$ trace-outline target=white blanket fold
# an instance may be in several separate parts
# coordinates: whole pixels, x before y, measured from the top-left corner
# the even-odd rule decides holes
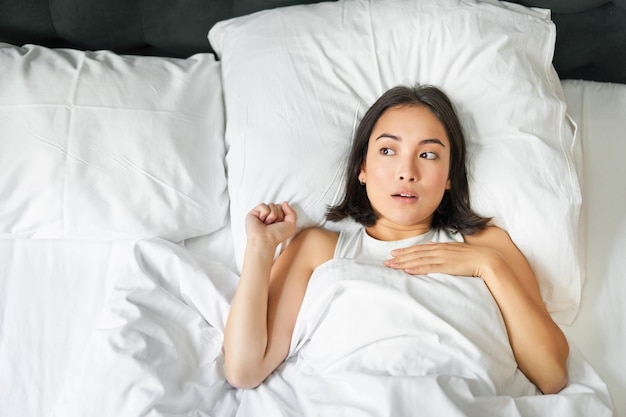
[[[415,377],[448,375],[472,380],[471,389],[475,395],[498,395],[504,390],[512,392],[512,381],[522,379],[508,341],[505,326],[496,303],[481,279],[437,274],[414,276],[367,262],[351,260],[334,260],[321,267],[311,279],[294,334],[292,354],[299,351],[299,357],[321,373],[335,370],[358,371],[379,375]],[[534,393],[535,389],[525,382],[522,386],[515,384],[516,394]]]
[[[231,298],[237,283],[236,275],[216,263],[202,260],[182,247],[162,240],[155,239],[136,242],[129,252],[119,275],[112,285],[106,306],[83,357],[78,363],[69,379],[57,404],[55,415],[59,417],[80,416],[233,416],[238,405],[237,392],[226,381],[223,374],[223,329]]]
[[[611,415],[610,400],[604,394],[606,387],[574,349],[570,364],[571,383],[560,395],[543,396],[517,367],[499,309],[482,279],[435,274],[413,276],[381,266],[379,262],[337,259],[322,265],[312,276],[298,318],[288,359],[261,387],[245,392],[241,402],[247,405],[238,415],[252,416],[259,415],[251,404],[272,405],[271,415],[298,416],[513,416],[568,416]]]
[[[318,268],[312,277],[294,331],[289,358],[256,389],[237,390],[228,385],[223,376],[223,330],[229,304],[237,283],[236,276],[217,264],[202,260],[178,246],[157,240],[137,242],[112,287],[103,314],[83,357],[79,358],[57,404],[56,416],[345,416],[556,416],[610,416],[610,404],[605,385],[574,349],[570,364],[571,383],[560,395],[539,396],[536,389],[517,368],[498,307],[481,279],[443,275],[413,276],[362,261],[333,260]]]

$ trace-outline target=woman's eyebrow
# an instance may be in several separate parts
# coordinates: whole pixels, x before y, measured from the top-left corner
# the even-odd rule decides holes
[[[437,144],[445,148],[445,144],[440,140],[436,138],[431,138],[427,139],[424,139],[419,142],[420,145],[429,144]],[[393,140],[399,141],[403,141],[401,137],[396,135],[385,133],[383,133],[376,138],[376,140],[378,140],[382,138],[389,138]]]
[[[400,141],[402,140],[401,137],[400,137],[396,135],[385,133],[383,133],[376,138],[376,140],[378,140],[382,138],[389,138],[393,140]]]
[[[445,144],[440,140],[436,138],[433,138],[429,139],[424,139],[420,141],[420,145],[427,144],[438,144],[445,148]]]

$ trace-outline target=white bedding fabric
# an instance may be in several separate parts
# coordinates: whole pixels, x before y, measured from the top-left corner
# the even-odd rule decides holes
[[[608,415],[602,384],[575,355],[570,362],[571,383],[561,396],[537,396],[537,390],[517,368],[499,310],[481,279],[434,274],[414,277],[363,261],[334,260],[319,268],[312,278],[296,326],[290,359],[267,382],[267,388],[244,394],[254,398],[264,396],[266,389],[274,399],[283,397],[285,392],[293,391],[291,403],[298,404],[290,415],[408,416],[417,413],[423,416],[484,416],[490,413],[503,416],[580,415]]]
[[[67,369],[82,355],[94,324],[102,307],[109,275],[115,275],[119,263],[118,250],[126,246],[126,242],[117,242],[10,239],[0,239],[0,415],[4,417],[22,416],[29,417],[49,416],[67,376]]]
[[[177,241],[213,232],[226,224],[228,208],[224,162],[224,115],[220,65],[211,54],[197,54],[187,59],[134,56],[121,56],[109,51],[83,51],[47,48],[35,45],[14,46],[0,42],[0,163],[4,180],[0,184],[0,234],[45,238],[131,235],[148,237],[157,236]]]
[[[344,260],[331,261],[316,271],[296,325],[290,358],[256,390],[235,390],[226,383],[222,370],[222,331],[236,277],[218,264],[202,261],[181,248],[161,240],[138,241],[125,247],[126,257],[119,258],[119,272],[112,275],[107,303],[85,350],[69,372],[67,381],[54,408],[56,416],[172,416],[179,415],[258,416],[411,415],[417,408],[422,416],[483,416],[490,412],[502,416],[611,416],[610,401],[603,382],[581,356],[574,354],[569,361],[571,383],[559,396],[537,396],[535,387],[517,370],[499,310],[480,279],[444,276],[415,277],[363,262]]]
[[[579,125],[579,131],[582,141],[582,155],[580,167],[584,198],[581,225],[585,232],[586,277],[580,311],[573,325],[563,327],[566,333],[603,377],[610,388],[618,417],[626,417],[626,322],[626,220],[626,165],[623,160],[626,153],[626,85],[580,81],[563,81],[563,87],[568,101],[568,111]]]
[[[211,260],[225,259],[232,266],[232,249],[221,247],[222,232],[193,240],[186,248],[159,240],[131,241],[0,239],[0,416],[102,415],[107,416],[171,415],[206,416],[241,415],[271,415],[258,410],[267,410],[298,394],[300,407],[311,410],[311,402],[327,388],[349,390],[321,378],[310,368],[304,369],[302,357],[317,352],[297,344],[294,355],[260,390],[234,391],[222,380],[219,346],[226,305],[236,285],[235,276]],[[502,396],[472,403],[469,407],[489,415],[482,406],[495,402],[498,411],[506,409],[507,415],[526,415],[534,405],[550,415],[604,415],[607,393],[581,357],[585,356],[610,387],[617,417],[626,417],[626,362],[623,357],[626,338],[624,299],[626,295],[626,190],[622,182],[626,175],[626,166],[620,162],[626,151],[625,129],[626,86],[584,82],[564,82],[570,112],[578,124],[583,146],[582,160],[585,200],[583,222],[586,229],[586,277],[581,308],[574,324],[564,329],[573,343],[570,370],[574,383],[562,395],[513,400]],[[385,389],[383,397],[408,382],[391,380],[381,385],[382,375],[374,373],[357,384]],[[467,390],[440,406],[454,408],[455,402],[473,401]],[[285,381],[294,381],[307,391],[284,390]],[[430,385],[430,394],[444,396],[443,383]],[[358,403],[364,413],[372,397],[360,395]],[[580,392],[594,389],[600,394],[596,399]],[[315,312],[307,300],[305,312]],[[570,405],[590,407],[570,411]],[[532,410],[531,415],[541,415],[542,411]],[[299,367],[309,373],[299,375]],[[298,409],[290,407],[286,416]],[[329,368],[324,375],[339,368]]]
[[[396,271],[356,261],[333,260],[316,271],[296,326],[290,358],[256,390],[237,390],[229,386],[223,375],[222,334],[229,303],[238,281],[234,273],[166,240],[83,241],[4,239],[0,241],[0,256],[8,262],[7,286],[2,290],[4,331],[1,360],[0,399],[2,416],[256,416],[409,415],[417,408],[423,416],[483,416],[492,411],[502,416],[611,416],[608,391],[596,372],[574,351],[569,363],[571,383],[559,396],[541,396],[516,368],[498,310],[481,279],[437,275],[413,278]],[[42,262],[33,265],[31,255],[39,255]]]

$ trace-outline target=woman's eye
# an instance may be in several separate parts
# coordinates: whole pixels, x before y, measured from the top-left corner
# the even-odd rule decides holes
[[[380,151],[381,154],[386,155],[393,155],[396,153],[390,148],[381,148]]]
[[[424,152],[420,154],[420,158],[428,159],[429,160],[433,160],[438,158],[438,155],[434,152]]]

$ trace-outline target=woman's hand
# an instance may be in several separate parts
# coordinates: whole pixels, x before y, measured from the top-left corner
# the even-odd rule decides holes
[[[384,262],[385,266],[395,269],[403,270],[408,273],[413,275],[433,273],[444,273],[452,275],[465,276],[485,277],[487,269],[491,269],[494,265],[505,262],[501,256],[495,251],[487,247],[482,247],[463,243],[451,242],[449,243],[429,243],[395,250],[391,252],[392,258]]]
[[[452,275],[481,277],[489,289],[501,312],[506,325],[509,338],[517,363],[526,376],[544,393],[556,393],[566,385],[568,377],[567,362],[569,347],[564,334],[552,319],[542,299],[536,278],[527,260],[505,231],[496,227],[489,227],[473,235],[464,236],[465,243],[431,243],[392,251],[392,259],[384,262],[386,266],[413,274],[424,274],[436,272]]]
[[[250,211],[246,217],[246,232],[249,239],[253,238],[257,238],[262,240],[271,246],[276,246],[294,235],[296,231],[296,223],[297,217],[296,213],[287,202],[283,202],[281,205],[272,203],[266,204],[260,204]]]

